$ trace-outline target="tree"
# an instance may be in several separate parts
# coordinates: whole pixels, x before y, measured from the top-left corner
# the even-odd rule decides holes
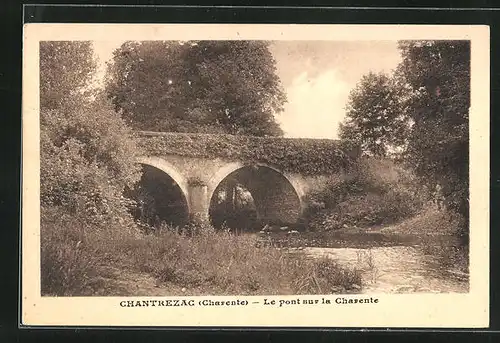
[[[122,196],[124,188],[132,185],[138,179],[138,171],[134,161],[135,143],[131,138],[130,131],[104,95],[91,90],[89,86],[96,71],[91,42],[41,42],[40,47],[40,80],[41,202],[42,208],[57,207],[65,213],[83,215],[83,217],[93,219],[102,224],[109,220],[121,220],[128,219],[126,204]]]
[[[46,41],[40,43],[40,107],[42,111],[47,110],[60,109],[74,103],[74,101],[80,101],[85,98],[84,94],[85,88],[90,82],[96,70],[96,64],[93,58],[93,52],[91,42],[85,41],[64,41],[50,42]]]
[[[370,154],[385,156],[391,146],[400,149],[403,161],[412,168],[425,184],[432,188],[439,186],[445,199],[445,205],[463,216],[465,233],[469,210],[468,196],[469,182],[468,168],[469,156],[469,139],[468,130],[470,99],[470,41],[403,41],[398,44],[403,59],[390,79],[382,75],[369,74],[363,77],[359,85],[352,92],[349,99],[347,118],[341,129],[343,140],[355,140]]]
[[[440,185],[448,207],[461,214],[467,224],[469,212],[468,194],[469,186],[469,133],[470,81],[470,41],[411,41],[409,42],[400,42],[399,46],[403,59],[398,68],[412,91],[406,105],[409,109],[408,114],[414,124],[408,139],[406,159],[421,177],[432,185]]]
[[[378,74],[372,72],[362,77],[356,88],[350,92],[346,109],[346,119],[340,126],[340,139],[359,145],[365,155],[385,157],[390,154],[394,154],[403,144],[402,138],[408,129],[407,117],[403,109],[401,89],[397,87],[397,83],[387,75],[383,73]]]
[[[135,129],[161,131],[223,133],[264,136],[269,135],[283,135],[282,131],[273,116],[282,111],[286,98],[276,71],[275,62],[266,42],[258,41],[144,41],[142,42],[127,42],[114,52],[113,63],[108,65],[106,92],[118,111],[122,111],[124,117]]]
[[[109,246],[136,231],[136,227],[128,208],[130,202],[122,196],[123,190],[133,184],[139,176],[134,157],[136,146],[128,128],[104,95],[91,88],[96,66],[91,42],[70,42],[46,41],[40,43],[40,155],[41,249],[41,292],[45,295],[88,295],[94,293],[99,286],[95,279],[101,265],[109,263],[110,257]]]

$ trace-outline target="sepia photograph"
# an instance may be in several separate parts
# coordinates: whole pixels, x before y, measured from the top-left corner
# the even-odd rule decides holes
[[[284,39],[272,35],[247,38],[236,29],[237,37],[211,37],[198,30],[197,35],[113,36],[80,35],[74,39],[43,36],[35,41],[38,82],[31,83],[37,98],[29,106],[35,115],[23,118],[26,138],[27,128],[35,128],[37,161],[39,227],[30,243],[40,251],[30,267],[39,277],[31,293],[43,300],[118,298],[116,307],[182,306],[294,306],[294,312],[316,303],[340,305],[378,303],[385,296],[468,296],[471,291],[471,243],[474,229],[487,235],[488,226],[471,226],[471,137],[472,107],[471,36],[447,38],[432,34],[386,36],[322,39],[290,34]]]

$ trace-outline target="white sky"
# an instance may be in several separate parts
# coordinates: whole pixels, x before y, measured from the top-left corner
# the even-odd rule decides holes
[[[285,133],[285,137],[327,138],[338,139],[338,127],[345,115],[345,107],[348,95],[351,90],[362,76],[370,71],[376,72],[380,71],[389,72],[396,67],[400,60],[396,41],[337,42],[333,41],[274,41],[271,46],[271,51],[277,63],[277,69],[288,99],[284,112],[278,115],[277,119]],[[104,63],[111,59],[113,51],[121,45],[123,41],[94,41],[95,52],[101,63],[101,74],[104,70]]]

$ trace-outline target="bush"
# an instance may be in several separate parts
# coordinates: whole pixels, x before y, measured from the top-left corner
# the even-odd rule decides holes
[[[419,187],[415,177],[407,171],[399,167],[389,160],[371,159],[365,159],[360,161],[355,172],[351,176],[344,178],[334,178],[327,186],[308,195],[309,208],[307,214],[310,229],[317,231],[337,229],[344,227],[362,227],[392,223],[415,214],[423,205],[426,195]]]
[[[40,164],[41,188],[40,198],[43,212],[44,208],[57,206],[69,214],[84,214],[98,224],[109,225],[109,221],[115,218],[127,220],[127,209],[128,201],[122,197],[123,191],[126,187],[131,187],[139,178],[139,169],[134,160],[139,151],[131,131],[104,95],[92,87],[92,77],[95,76],[96,68],[91,42],[75,42],[53,41],[40,43],[40,132],[41,154]]]
[[[62,109],[41,112],[41,206],[61,206],[66,208],[69,213],[83,213],[102,222],[107,217],[124,216],[126,201],[122,196],[124,188],[132,185],[139,179],[139,169],[134,159],[138,151],[130,131],[126,127],[120,117],[101,101],[81,102],[79,109],[71,112]]]
[[[41,228],[41,263],[42,295],[84,295],[93,294],[99,287],[100,272],[97,267],[107,258],[107,251],[103,247],[119,233],[132,234],[137,230],[128,209],[131,202],[122,195],[125,187],[133,183],[138,177],[138,170],[134,163],[135,144],[128,131],[117,114],[106,109],[105,104],[96,102],[82,102],[80,109],[70,112],[64,109],[41,111],[41,117]]]

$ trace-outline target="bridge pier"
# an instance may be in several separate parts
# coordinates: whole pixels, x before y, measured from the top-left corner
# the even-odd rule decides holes
[[[209,221],[209,210],[208,191],[206,185],[189,185],[188,189],[189,199],[189,213],[192,220],[197,221]]]

